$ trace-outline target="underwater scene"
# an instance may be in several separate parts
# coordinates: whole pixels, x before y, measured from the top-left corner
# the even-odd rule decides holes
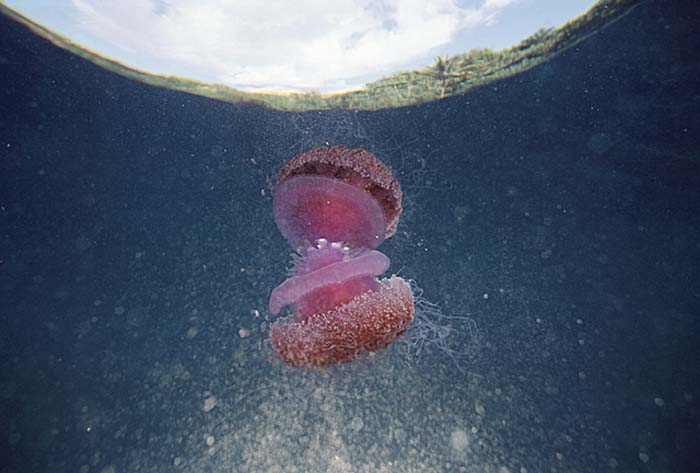
[[[381,473],[700,472],[700,321],[700,13],[691,1],[646,0],[550,57],[515,73],[448,93],[449,79],[440,78],[436,96],[407,105],[287,111],[246,100],[233,103],[141,82],[106,69],[54,45],[8,15],[0,19],[0,473],[31,472],[119,473],[130,472]]]

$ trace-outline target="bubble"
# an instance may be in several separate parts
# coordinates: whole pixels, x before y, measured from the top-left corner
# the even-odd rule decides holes
[[[205,398],[204,404],[202,410],[205,412],[209,412],[216,407],[218,403],[218,399],[214,396],[211,396],[206,399]]]

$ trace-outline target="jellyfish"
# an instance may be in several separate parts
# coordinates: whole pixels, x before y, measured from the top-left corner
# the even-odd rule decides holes
[[[269,302],[269,312],[277,316],[285,306],[294,306],[291,316],[278,318],[270,328],[270,341],[273,348],[288,365],[306,368],[317,368],[340,362],[350,362],[365,353],[371,353],[385,348],[410,327],[414,316],[414,302],[411,284],[397,276],[380,279],[390,266],[389,258],[376,249],[387,238],[394,234],[402,211],[400,186],[389,169],[366,150],[349,148],[343,145],[311,149],[292,158],[279,172],[273,198],[273,215],[280,232],[297,253],[290,276],[272,291]]]

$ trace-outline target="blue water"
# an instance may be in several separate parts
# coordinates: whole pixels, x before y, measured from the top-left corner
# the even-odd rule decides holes
[[[700,406],[698,339],[700,329],[700,38],[692,2],[647,1],[625,18],[541,67],[460,96],[425,105],[378,112],[279,113],[250,105],[232,105],[146,86],[106,72],[51,45],[3,17],[0,26],[0,472],[468,472],[699,472]],[[368,148],[393,169],[404,189],[406,210],[398,232],[381,247],[392,260],[391,271],[413,280],[444,315],[471,321],[452,333],[451,346],[461,348],[456,358],[436,348],[414,356],[403,339],[387,351],[351,364],[313,372],[291,369],[268,356],[264,318],[270,290],[284,279],[291,256],[271,216],[271,191],[276,171],[294,154],[326,143]]]

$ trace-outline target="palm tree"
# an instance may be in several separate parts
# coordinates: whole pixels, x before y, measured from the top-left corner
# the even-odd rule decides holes
[[[454,71],[456,63],[453,59],[447,56],[437,56],[435,65],[432,67],[433,71],[432,75],[442,82],[441,93],[441,98],[445,98],[446,88],[446,82],[449,77],[454,77]]]

